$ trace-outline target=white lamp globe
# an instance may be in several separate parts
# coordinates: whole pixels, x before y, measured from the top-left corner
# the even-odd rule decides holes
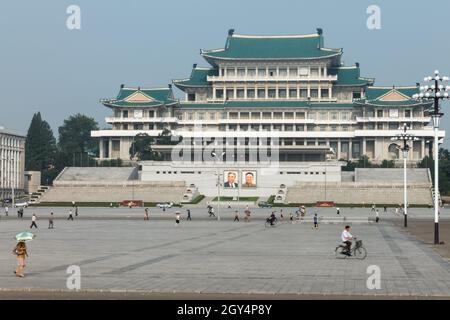
[[[433,79],[430,75],[428,78],[428,81],[431,81]]]
[[[425,76],[424,80],[425,82],[429,81],[427,76],[426,78]]]
[[[430,93],[428,91],[425,95],[426,98],[429,98],[430,97]]]
[[[449,81],[449,77],[448,76],[444,76],[443,79],[443,81]]]
[[[441,97],[441,93],[439,92],[437,92],[436,95],[436,97],[439,97],[437,98]]]
[[[439,75],[439,70],[436,70],[434,71],[435,75]]]
[[[444,87],[441,83],[441,85],[439,85],[439,89],[442,90],[444,89]]]
[[[429,86],[427,85],[423,87],[425,88],[423,89],[428,90],[429,88]]]
[[[441,80],[439,76],[436,76],[435,79],[436,80],[438,81]]]
[[[446,90],[450,90],[450,86],[446,86]]]
[[[433,84],[430,88],[433,90],[435,90],[435,86]]]
[[[449,93],[447,92],[445,92],[444,95],[445,98],[449,98]]]

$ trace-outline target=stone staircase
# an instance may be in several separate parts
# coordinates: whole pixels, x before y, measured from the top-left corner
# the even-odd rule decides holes
[[[50,186],[40,186],[37,192],[32,193],[30,196],[30,198],[29,203],[32,204],[39,203],[42,196],[49,190],[50,190]]]

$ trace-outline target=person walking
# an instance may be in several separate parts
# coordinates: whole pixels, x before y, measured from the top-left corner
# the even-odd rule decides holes
[[[340,214],[340,210],[338,206],[336,209],[337,216],[338,215]]]
[[[78,206],[76,206],[75,209],[75,216],[78,216]]]
[[[376,207],[375,204],[376,203],[373,203],[371,208],[371,212],[375,212]]]
[[[180,212],[177,211],[176,214],[176,223],[175,225],[177,228],[180,222],[181,217],[180,216]]]
[[[237,210],[236,209],[233,222],[237,221],[238,223],[239,221],[239,211]]]
[[[379,212],[377,208],[376,213],[376,219],[375,220],[377,224],[379,221]]]
[[[8,210],[9,212],[8,206],[5,206],[5,215],[8,216]]]
[[[72,210],[71,208],[69,211],[69,218],[68,216],[67,220],[72,220],[73,221],[74,220]]]
[[[20,208],[19,212],[20,210],[20,218],[23,218],[24,216],[24,208]]]
[[[280,219],[283,220],[284,220],[283,209],[281,209],[280,212]]]
[[[290,219],[291,223],[294,223],[293,219],[294,217],[293,213],[291,211],[290,215]]]
[[[54,229],[53,213],[52,211],[49,218],[49,224],[48,229]]]
[[[187,220],[191,221],[192,220],[191,217],[191,213],[190,209],[187,209]]]
[[[245,220],[246,222],[250,222],[250,219],[251,211],[247,208],[244,213],[245,213]]]
[[[313,224],[313,229],[317,230],[318,228],[318,220],[317,213],[315,213],[313,218],[313,222],[314,226]]]
[[[17,265],[15,270],[14,272],[17,278],[18,277],[24,277],[24,275],[23,271],[25,267],[25,260],[28,255],[27,249],[25,243],[26,242],[20,241],[22,242],[18,242],[16,246],[13,250],[13,252],[16,256],[17,261]]]
[[[215,217],[214,210],[212,206],[209,211],[209,217]]]
[[[38,228],[37,224],[36,223],[37,218],[35,214],[33,212],[32,218],[32,222],[30,228],[31,230],[33,227]]]
[[[384,213],[387,213],[387,206],[384,206]]]
[[[144,221],[148,221],[149,219],[149,212],[148,208],[145,208],[145,212]]]

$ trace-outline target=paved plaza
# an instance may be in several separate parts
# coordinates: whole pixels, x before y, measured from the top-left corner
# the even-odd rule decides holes
[[[272,228],[264,228],[264,220],[256,218],[250,222],[231,222],[231,212],[219,222],[215,220],[208,220],[204,211],[193,214],[194,221],[183,220],[177,228],[170,212],[154,214],[160,218],[148,221],[138,220],[142,216],[142,209],[133,209],[125,214],[136,219],[89,219],[95,212],[110,209],[79,209],[86,218],[73,221],[55,220],[55,230],[47,230],[47,219],[38,220],[39,229],[34,231],[36,239],[28,244],[30,256],[27,261],[26,278],[20,279],[14,276],[15,259],[11,251],[15,244],[14,235],[29,228],[30,220],[6,219],[2,217],[0,224],[0,289],[66,289],[67,267],[75,264],[81,268],[81,290],[141,291],[158,293],[263,294],[293,294],[427,296],[450,297],[450,265],[428,246],[401,231],[388,221],[377,223],[353,223],[353,234],[362,239],[369,255],[363,262],[352,258],[343,260],[334,258],[334,249],[338,242],[345,222],[322,222],[319,230],[312,230],[310,222],[298,223],[282,222]],[[367,268],[372,265],[380,266],[381,273],[381,289],[369,290],[366,283],[368,277]],[[353,209],[355,217],[367,215],[370,209]],[[50,209],[27,209],[28,216],[34,210],[41,216]],[[253,215],[261,218],[266,215],[265,211]],[[127,212],[124,208],[115,212]],[[430,214],[424,208],[424,215]],[[333,210],[328,208],[331,217]],[[164,219],[166,213],[170,218]],[[58,209],[64,212],[68,209]]]

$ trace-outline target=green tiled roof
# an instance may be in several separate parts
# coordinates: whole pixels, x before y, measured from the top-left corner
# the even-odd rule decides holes
[[[190,77],[191,78],[179,80],[173,80],[173,84],[179,88],[182,89],[185,87],[201,87],[208,86],[207,77],[208,76],[218,75],[218,70],[216,69],[202,68],[196,68],[193,68]]]
[[[177,102],[174,97],[171,88],[164,88],[142,89],[140,87],[136,88],[122,87],[121,88],[116,98],[110,99],[103,99],[99,101],[106,106],[113,107],[115,106],[120,107],[153,107],[163,105],[169,105],[176,104]],[[141,93],[150,100],[148,101],[127,101],[127,98],[137,93]]]
[[[286,100],[278,101],[274,100],[268,101],[258,101],[254,100],[246,101],[242,100],[242,101],[233,100],[231,101],[227,101],[223,103],[181,103],[181,108],[206,108],[204,109],[213,108],[279,108],[319,108],[352,108],[354,105],[351,103],[315,103],[302,100]]]
[[[323,38],[322,34],[316,33],[317,34],[290,36],[251,36],[232,34],[228,36],[225,47],[226,48],[213,50],[202,50],[201,53],[205,58],[222,59],[254,59],[258,60],[283,59],[304,59],[323,58],[330,57],[342,54],[342,49],[329,49],[323,48]]]
[[[355,101],[356,104],[363,105],[384,106],[388,107],[393,106],[406,106],[423,105],[427,105],[428,103],[419,102],[411,97],[415,94],[419,92],[419,88],[415,86],[411,86],[409,87],[369,87],[366,89],[365,98],[361,99]],[[382,98],[390,93],[394,93],[398,94],[404,98],[404,100],[394,101],[383,101]]]
[[[366,78],[360,77],[360,69],[358,65],[353,67],[342,67],[332,68],[328,69],[328,75],[337,75],[338,79],[335,85],[340,86],[365,86],[370,85],[374,83],[374,78]]]

